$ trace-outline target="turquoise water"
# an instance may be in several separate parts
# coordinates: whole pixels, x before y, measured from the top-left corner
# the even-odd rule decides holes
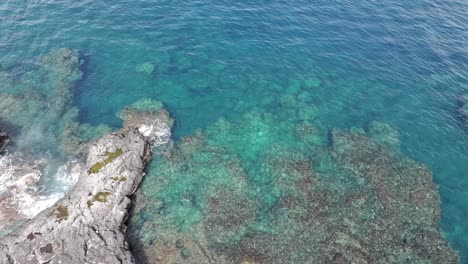
[[[77,83],[73,101],[79,109],[79,121],[93,125],[106,124],[114,128],[121,126],[116,113],[136,100],[147,97],[163,101],[177,122],[174,131],[176,140],[202,129],[210,131],[219,117],[234,123],[244,121],[246,113],[270,113],[287,126],[304,120],[318,123],[323,131],[332,128],[364,127],[373,119],[387,123],[400,130],[402,153],[429,166],[440,189],[442,204],[442,229],[454,247],[462,252],[464,263],[468,262],[468,135],[458,111],[461,95],[468,92],[468,4],[462,0],[387,1],[381,2],[340,0],[336,1],[143,1],[28,1],[11,0],[0,3],[0,69],[8,74],[13,81],[33,69],[39,57],[58,47],[77,48],[83,56],[83,78]],[[245,167],[257,162],[257,153],[263,152],[262,142],[251,142],[242,149],[227,149],[236,153],[244,151],[253,155],[240,158]],[[271,131],[274,122],[257,121],[265,126],[264,131]],[[183,219],[192,213],[187,212],[175,218]],[[299,109],[309,109],[299,114]],[[223,142],[215,137],[214,142]]]

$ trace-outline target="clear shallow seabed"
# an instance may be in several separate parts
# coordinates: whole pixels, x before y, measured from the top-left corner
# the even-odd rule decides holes
[[[468,4],[463,1],[326,1],[215,1],[111,1],[28,1],[11,0],[0,3],[0,70],[6,72],[13,81],[32,69],[40,56],[61,46],[79,50],[84,57],[83,78],[78,82],[74,97],[81,123],[106,124],[117,129],[121,124],[115,113],[142,97],[163,101],[177,122],[174,131],[176,140],[194,133],[198,129],[205,129],[212,142],[222,144],[213,131],[219,117],[235,124],[244,121],[248,113],[251,126],[260,134],[275,130],[275,122],[255,121],[255,115],[270,113],[285,126],[304,121],[314,122],[324,131],[333,128],[366,127],[370,121],[381,121],[399,129],[402,153],[429,166],[440,189],[442,205],[442,230],[455,248],[461,251],[464,263],[468,263],[468,136],[457,112],[462,94],[468,93]],[[246,144],[229,150],[239,155],[244,167],[253,167],[264,145],[278,140],[275,133],[263,143],[239,139],[246,128],[237,130],[238,136],[226,137],[238,144]],[[147,177],[157,177],[157,160]],[[175,217],[183,218],[195,212],[184,212]]]

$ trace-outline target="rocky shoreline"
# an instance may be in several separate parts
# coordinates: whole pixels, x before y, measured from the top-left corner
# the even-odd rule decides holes
[[[152,148],[170,142],[170,130],[173,123],[165,109],[146,109],[142,111],[129,107],[122,114],[125,125],[123,129],[117,132],[105,135],[90,145],[88,152],[86,164],[81,165],[80,179],[71,192],[53,206],[22,225],[12,233],[0,239],[0,263],[10,264],[17,263],[25,264],[30,263],[134,263],[134,259],[125,240],[126,227],[124,223],[127,218],[131,201],[129,197],[135,192],[144,175],[144,169],[151,157]]]

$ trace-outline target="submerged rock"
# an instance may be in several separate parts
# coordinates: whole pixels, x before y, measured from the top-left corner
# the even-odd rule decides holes
[[[8,137],[7,133],[5,132],[0,131],[0,152],[5,148],[9,140]]]
[[[10,264],[45,263],[134,263],[133,257],[129,250],[124,235],[126,228],[123,222],[127,219],[130,202],[129,197],[137,188],[144,175],[144,169],[151,156],[151,150],[154,145],[168,143],[170,139],[170,127],[173,123],[163,123],[169,120],[166,115],[157,116],[164,111],[152,112],[150,121],[149,116],[142,117],[141,122],[125,120],[126,126],[121,131],[103,136],[89,147],[86,164],[81,171],[79,180],[71,192],[52,206],[18,228],[12,233],[0,239],[0,263]],[[152,132],[160,137],[145,136],[139,132],[139,127],[146,125],[145,120],[161,126],[154,126]],[[136,114],[129,109],[126,116],[136,118]],[[165,130],[157,130],[162,126]]]
[[[137,65],[135,69],[137,73],[143,74],[147,76],[151,76],[153,75],[155,70],[155,66],[153,63],[149,62],[147,62]]]

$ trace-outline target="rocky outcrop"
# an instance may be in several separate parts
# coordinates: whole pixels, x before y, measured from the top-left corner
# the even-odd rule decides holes
[[[152,147],[167,143],[170,139],[170,128],[173,122],[169,117],[168,112],[163,109],[148,109],[144,111],[128,108],[124,116],[139,116],[142,121],[138,123],[134,120],[128,125],[118,132],[106,135],[100,138],[89,147],[86,164],[82,169],[79,180],[71,192],[52,206],[21,226],[14,232],[0,239],[0,263],[10,264],[45,263],[134,263],[133,257],[129,250],[124,234],[126,230],[124,223],[127,217],[129,207],[131,202],[129,197],[137,188],[144,175],[144,169],[151,156]],[[129,124],[129,120],[124,123]]]

